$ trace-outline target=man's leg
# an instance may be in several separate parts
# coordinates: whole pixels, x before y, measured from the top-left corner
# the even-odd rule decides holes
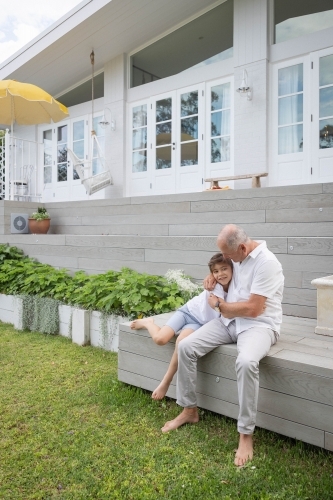
[[[259,361],[268,354],[270,348],[276,341],[275,335],[273,331],[265,328],[256,327],[245,331],[238,335],[237,342],[238,356],[236,362],[236,367],[238,390],[239,404],[238,431],[240,434],[239,446],[235,458],[235,465],[240,466],[244,465],[247,461],[252,459],[253,455],[253,450],[252,435],[254,430],[256,419],[259,388]]]
[[[196,423],[199,419],[197,408],[196,391],[197,367],[197,360],[221,344],[231,343],[235,342],[230,335],[228,328],[221,323],[219,319],[214,319],[181,341],[178,346],[178,365],[177,388],[177,403],[184,408],[183,412],[173,420],[166,423],[162,429],[162,432],[168,432],[177,428],[186,423]]]

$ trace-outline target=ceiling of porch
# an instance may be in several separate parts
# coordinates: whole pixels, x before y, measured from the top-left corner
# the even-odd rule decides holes
[[[101,70],[106,62],[111,60],[121,53],[129,53],[206,9],[221,3],[214,0],[92,0],[83,7],[71,16],[71,25],[66,20],[34,40],[27,49],[22,50],[0,65],[0,79],[14,79],[39,85],[54,96],[74,86],[91,75],[90,53],[93,47],[95,54],[95,72]],[[96,5],[95,11],[89,12]]]

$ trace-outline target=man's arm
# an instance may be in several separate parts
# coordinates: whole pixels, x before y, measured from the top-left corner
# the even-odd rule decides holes
[[[226,318],[230,319],[236,317],[248,317],[255,318],[261,314],[265,308],[265,303],[267,298],[261,295],[251,294],[247,301],[240,302],[236,302],[228,303],[221,299],[218,299],[219,303],[219,307],[222,315]]]
[[[211,291],[214,289],[217,283],[212,273],[205,277],[205,278],[203,282],[203,285],[206,290]]]

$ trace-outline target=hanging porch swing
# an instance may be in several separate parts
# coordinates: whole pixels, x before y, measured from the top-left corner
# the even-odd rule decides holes
[[[97,151],[97,157],[104,170],[93,175],[93,163],[92,158],[86,161],[78,157],[72,150],[68,148],[68,153],[74,169],[77,173],[86,191],[89,196],[108,186],[113,184],[110,170],[107,167],[95,130],[91,130],[91,137],[92,141],[91,148],[91,156],[93,151]],[[92,68],[92,119],[94,115],[94,51],[91,51],[90,57]]]

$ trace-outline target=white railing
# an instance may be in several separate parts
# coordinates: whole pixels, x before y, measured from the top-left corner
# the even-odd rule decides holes
[[[30,201],[39,201],[41,197],[41,192],[38,175],[38,168],[39,148],[40,144],[36,142],[24,139],[17,138],[9,134],[9,130],[6,130],[6,134],[4,140],[4,157],[2,163],[0,163],[0,182],[2,179],[3,198],[7,200]]]

